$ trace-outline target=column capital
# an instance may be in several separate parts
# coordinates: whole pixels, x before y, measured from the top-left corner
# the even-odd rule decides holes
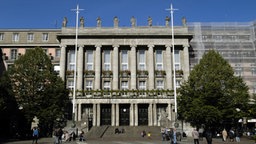
[[[181,46],[185,47],[189,47],[191,45],[187,44],[185,44]]]
[[[84,45],[80,44],[78,45],[79,49],[81,46],[83,49]]]
[[[112,47],[117,48],[119,48],[119,45],[117,44],[113,44]]]
[[[96,44],[95,47],[97,48],[101,48],[103,46],[100,44]]]
[[[136,48],[138,46],[135,44],[131,44],[130,47],[132,48]]]
[[[155,46],[153,44],[149,44],[148,46],[147,44],[148,48],[153,48]]]
[[[60,44],[59,47],[66,47],[68,46],[64,44]]]

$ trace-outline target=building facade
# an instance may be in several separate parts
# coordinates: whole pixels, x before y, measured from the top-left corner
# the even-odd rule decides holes
[[[76,28],[72,27],[68,27],[65,20],[61,29],[0,29],[0,46],[2,59],[1,64],[1,71],[6,70],[18,57],[26,52],[26,49],[37,47],[42,47],[52,60],[55,70],[59,72],[59,76],[66,82],[66,86],[70,89],[70,97],[72,100],[74,86],[76,90],[75,103],[74,101],[75,120],[79,122],[85,122],[87,126],[100,126],[104,125],[119,126],[138,126],[142,125],[155,126],[160,126],[162,118],[167,118],[170,126],[175,122],[173,86],[174,88],[174,70],[176,80],[175,84],[178,88],[182,82],[188,78],[189,72],[199,61],[204,53],[213,48],[221,53],[224,58],[228,60],[233,67],[236,75],[242,76],[250,88],[250,93],[255,93],[256,86],[255,41],[255,23],[249,23],[244,24],[216,23],[207,24],[203,23],[183,23],[183,26],[174,26],[174,52],[172,45],[172,32],[167,18],[165,26],[153,26],[149,20],[147,26],[136,26],[135,18],[131,18],[131,27],[119,27],[117,17],[115,17],[113,23],[113,27],[101,27],[101,22],[99,18],[95,27],[85,27],[82,20],[78,29],[77,49],[75,49],[76,45]]]

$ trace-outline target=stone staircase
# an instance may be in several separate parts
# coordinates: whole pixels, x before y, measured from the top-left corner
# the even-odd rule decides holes
[[[141,133],[143,130],[147,133],[150,132],[151,134],[151,138],[154,139],[161,139],[160,127],[156,126],[101,126],[97,127],[92,127],[91,129],[86,135],[87,138],[116,138],[120,139],[125,138],[127,139],[132,138],[132,139],[141,138]],[[118,128],[120,132],[123,128],[124,132],[124,133],[115,134],[115,129]],[[147,138],[147,135],[146,136]]]

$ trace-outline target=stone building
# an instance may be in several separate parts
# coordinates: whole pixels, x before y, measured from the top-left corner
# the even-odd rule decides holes
[[[143,26],[119,27],[116,23],[114,27],[95,27],[91,28],[80,26],[78,30],[77,54],[75,54],[75,40],[76,28],[65,25],[60,29],[0,29],[0,45],[3,61],[6,69],[21,55],[25,53],[27,48],[42,47],[52,60],[56,70],[66,83],[67,88],[71,90],[70,96],[72,100],[72,92],[74,85],[74,72],[76,72],[76,84],[75,113],[75,120],[88,122],[92,126],[110,125],[115,126],[137,126],[141,125],[156,126],[160,126],[160,120],[164,118],[174,121],[173,73],[173,58],[171,28],[167,25],[163,26]],[[174,54],[175,58],[176,84],[178,88],[182,80],[187,78],[189,74],[189,42],[192,37],[188,32],[188,28],[183,26],[174,26],[175,38],[175,49]]]
[[[183,80],[187,79],[189,75],[189,71],[198,63],[202,55],[210,49],[214,49],[220,52],[224,58],[228,60],[235,70],[235,74],[242,76],[250,87],[251,93],[255,93],[256,80],[255,79],[255,23],[226,25],[226,23],[214,23],[209,26],[199,23],[192,23],[186,24],[183,18],[183,25],[179,26],[174,26],[174,32],[175,50],[172,52],[172,40],[171,29],[168,22],[163,26],[156,26],[152,25],[142,26],[138,26],[133,22],[130,27],[119,27],[117,16],[112,27],[102,27],[100,18],[97,18],[97,27],[86,27],[83,22],[78,29],[77,53],[75,54],[76,28],[67,26],[67,20],[61,29],[0,29],[0,54],[2,58],[0,71],[6,70],[18,57],[26,52],[26,49],[37,47],[42,47],[52,60],[55,70],[59,72],[59,76],[66,82],[66,86],[71,90],[70,97],[72,99],[72,91],[74,87],[74,71],[76,76],[75,116],[75,120],[79,122],[86,122],[87,126],[101,126],[105,125],[118,126],[138,126],[142,125],[153,126],[161,126],[161,120],[167,119],[170,123],[167,124],[172,126],[175,119],[174,109],[173,82],[174,73],[173,65],[175,65],[176,79],[176,86],[179,87]],[[173,63],[173,54],[175,61]]]

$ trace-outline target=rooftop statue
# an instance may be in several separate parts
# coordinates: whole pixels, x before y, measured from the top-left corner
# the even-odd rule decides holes
[[[66,27],[67,25],[67,21],[68,23],[67,18],[68,17],[64,17],[62,24],[62,27]]]
[[[84,27],[84,17],[81,17],[80,20],[80,27]]]
[[[134,27],[136,26],[136,20],[133,15],[130,21],[131,21],[131,26]]]
[[[118,27],[119,21],[116,15],[114,18],[114,27]]]
[[[167,16],[166,15],[165,22],[165,26],[169,27],[167,26],[169,26],[170,18]]]
[[[187,22],[185,17],[182,17],[182,24],[185,28],[187,26]]]
[[[148,20],[148,26],[152,26],[152,19],[149,15]]]
[[[99,17],[96,19],[97,23],[97,27],[101,27],[101,18]]]

